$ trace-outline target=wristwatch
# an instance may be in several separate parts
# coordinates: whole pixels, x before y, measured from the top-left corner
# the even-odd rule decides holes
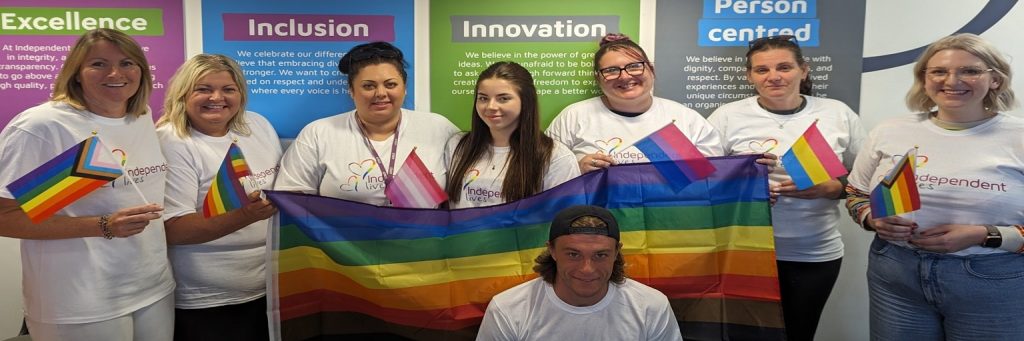
[[[982,245],[984,247],[993,248],[997,248],[1001,246],[1002,242],[1002,236],[1000,232],[996,226],[992,225],[984,225],[987,231],[985,239]]]

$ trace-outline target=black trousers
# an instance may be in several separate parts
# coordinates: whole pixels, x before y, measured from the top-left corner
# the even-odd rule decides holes
[[[174,340],[179,341],[264,340],[269,340],[266,298],[264,297],[256,300],[240,304],[200,309],[175,309],[175,321]]]
[[[778,274],[784,321],[788,341],[795,341],[813,340],[824,307],[838,277],[842,261],[842,258],[831,261],[823,262],[805,262],[777,261]]]

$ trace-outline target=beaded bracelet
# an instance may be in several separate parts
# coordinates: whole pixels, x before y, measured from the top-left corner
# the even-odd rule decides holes
[[[114,236],[108,225],[110,216],[109,214],[99,216],[99,226],[104,238],[109,240],[114,238]]]

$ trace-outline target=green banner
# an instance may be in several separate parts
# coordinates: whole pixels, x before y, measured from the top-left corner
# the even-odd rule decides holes
[[[640,0],[547,1],[543,0],[522,0],[514,3],[476,0],[431,1],[430,10],[430,67],[431,111],[444,115],[463,130],[469,129],[474,101],[475,84],[479,73],[496,61],[514,61],[521,64],[532,73],[539,93],[542,122],[544,128],[568,104],[601,94],[592,72],[593,55],[602,36],[608,33],[624,33],[638,41]]]
[[[163,10],[156,8],[52,8],[38,7],[34,8],[20,7],[1,7],[0,12],[0,35],[78,35],[90,30],[98,28],[110,28],[125,32],[130,35],[145,36],[162,36],[164,33]]]

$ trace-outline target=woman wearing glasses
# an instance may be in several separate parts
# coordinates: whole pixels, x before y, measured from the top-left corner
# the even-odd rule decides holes
[[[413,149],[441,186],[445,184],[444,148],[446,141],[459,130],[447,119],[437,114],[402,109],[406,93],[407,76],[402,51],[383,41],[354,46],[339,62],[339,70],[348,76],[350,93],[356,107],[354,111],[321,119],[308,124],[299,134],[281,160],[281,168],[275,184],[275,190],[293,191],[345,199],[377,205],[389,205],[384,193],[385,185],[401,167]]]
[[[872,130],[850,174],[847,203],[851,216],[866,229],[877,232],[869,256],[867,276],[870,302],[871,339],[912,340],[974,339],[979,340],[1024,340],[1024,324],[1014,317],[1024,305],[1024,225],[1024,141],[1020,135],[1024,128],[1024,120],[1004,113],[1016,104],[1011,85],[1012,74],[1006,59],[988,42],[973,34],[959,34],[940,39],[927,48],[914,66],[914,82],[906,98],[908,107],[918,113],[889,119]],[[904,153],[917,147],[915,178],[921,204],[920,210],[900,216],[872,218],[870,193]]]
[[[755,96],[720,106],[708,119],[722,136],[723,146],[727,155],[746,154],[784,154],[812,123],[817,122],[817,127],[834,152],[849,170],[865,135],[856,113],[840,101],[810,96],[811,85],[807,64],[794,36],[771,36],[752,41],[746,54],[747,79],[757,92]],[[840,218],[838,201],[844,193],[841,180],[833,180],[799,191],[785,168],[776,168],[769,175],[771,194],[777,200],[772,209],[772,214],[779,281],[786,331],[789,340],[813,340],[821,313],[839,274],[844,246],[837,228]]]
[[[617,163],[635,163],[649,161],[636,147],[619,148],[630,145],[668,124],[674,123],[693,143],[706,156],[722,155],[719,137],[710,124],[697,112],[671,100],[653,96],[652,90],[654,85],[655,77],[653,65],[642,48],[623,34],[609,34],[602,39],[594,58],[594,75],[604,95],[572,104],[563,109],[547,129],[546,133],[555,140],[567,145],[576,156],[580,170],[584,173],[604,168]]]

